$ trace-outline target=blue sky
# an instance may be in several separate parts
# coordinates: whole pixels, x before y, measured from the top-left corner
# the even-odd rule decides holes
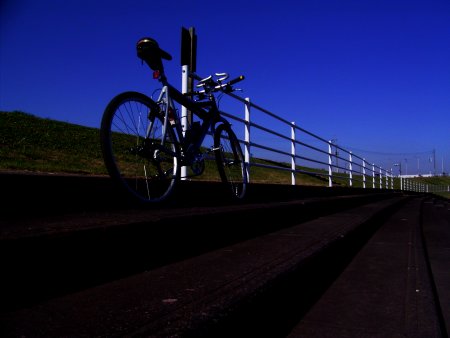
[[[135,54],[135,43],[140,37],[151,36],[175,58],[165,66],[168,76],[175,85],[180,84],[180,43],[181,27],[195,27],[198,37],[198,73],[205,75],[219,71],[229,72],[233,76],[245,74],[242,95],[250,97],[253,102],[326,139],[336,139],[339,144],[365,156],[380,157],[389,162],[406,161],[411,166],[418,161],[424,172],[432,150],[436,150],[437,170],[441,170],[443,158],[445,171],[450,171],[450,0],[365,0],[229,1],[186,1],[20,0],[1,0],[0,7],[0,110],[20,110],[36,115],[83,125],[99,127],[102,113],[109,100],[118,93],[129,90],[151,93],[156,84],[147,68],[141,65]]]

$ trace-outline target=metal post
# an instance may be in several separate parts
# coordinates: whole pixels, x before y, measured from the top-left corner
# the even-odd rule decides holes
[[[372,167],[372,179],[373,177],[372,181],[373,185],[373,189],[375,189],[375,166],[373,162]]]
[[[352,186],[352,175],[353,171],[352,160],[352,153],[350,150],[349,155],[349,184],[351,188]]]
[[[245,164],[247,176],[247,181],[250,182],[250,129],[250,98],[246,97],[248,98],[245,98],[246,103],[245,104],[245,131],[244,135],[245,141],[244,147],[245,145],[244,153],[245,151]]]
[[[328,171],[329,187],[332,187],[332,141],[329,141],[328,144]]]
[[[363,157],[363,187],[365,190],[366,186],[366,169],[365,164],[365,160]]]
[[[197,38],[194,27],[190,27],[188,30],[182,26],[181,35],[181,55],[182,77],[181,92],[184,94],[192,90],[193,80],[190,76],[190,72],[196,72],[196,60]],[[183,106],[181,108],[181,125],[184,137],[192,122],[192,113]],[[181,166],[181,180],[187,180],[187,166]]]
[[[182,86],[181,90],[183,94],[188,92],[189,70],[189,66],[187,65],[182,65]],[[186,106],[182,106],[181,109],[181,122],[183,134],[184,137],[186,135],[185,134],[188,129],[188,114]],[[181,170],[181,177],[182,181],[187,179],[187,167],[182,165]]]
[[[295,133],[295,122],[291,122],[291,171],[291,185],[296,185],[296,171],[295,173],[296,167],[296,145],[295,140],[296,142]]]
[[[382,169],[380,166],[379,171],[379,177],[380,175],[379,180],[379,188],[382,189]]]

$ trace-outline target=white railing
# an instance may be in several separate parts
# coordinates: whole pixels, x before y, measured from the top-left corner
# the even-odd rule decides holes
[[[444,185],[428,184],[418,181],[415,179],[400,177],[400,179],[399,177],[401,190],[410,191],[429,193],[444,192],[450,192],[450,185]]]
[[[222,111],[221,113],[228,118],[243,123],[245,127],[244,139],[239,141],[244,145],[245,159],[249,172],[250,180],[250,167],[261,167],[287,171],[291,172],[291,184],[296,185],[296,174],[304,174],[324,177],[328,179],[328,186],[332,187],[335,179],[344,181],[348,180],[348,185],[353,186],[356,181],[360,181],[365,189],[370,183],[373,188],[379,188],[394,189],[392,172],[384,169],[345,149],[334,144],[330,141],[300,127],[294,122],[289,121],[251,102],[249,98],[243,98],[230,92],[229,96],[243,103],[245,114],[243,119],[231,114]],[[291,159],[290,167],[279,165],[250,162],[251,148],[258,148],[279,155],[283,155]],[[289,136],[252,121],[251,115],[252,108],[287,126],[290,130]],[[285,141],[290,147],[290,152],[285,150],[254,141],[251,137],[252,129],[256,129]],[[300,141],[302,135],[306,135],[310,138],[322,144],[323,148]],[[300,149],[307,149],[309,153],[314,152],[316,156],[308,156],[302,155]],[[310,164],[310,166],[299,167],[299,160]],[[337,150],[348,155],[345,157],[339,156]],[[346,166],[339,165],[338,160]],[[316,167],[322,165],[322,169]]]
[[[364,188],[394,189],[394,176],[391,169],[386,169],[336,144],[332,140],[328,140],[298,126],[295,121],[289,121],[252,102],[249,98],[244,98],[229,92],[227,95],[243,104],[243,117],[228,113],[221,110],[221,114],[244,125],[242,136],[237,133],[239,141],[243,144],[249,182],[251,181],[251,167],[260,167],[291,172],[291,185],[296,185],[296,174],[303,174],[321,177],[328,181],[328,186],[332,187],[338,181],[348,182],[349,187],[353,187],[357,181]],[[397,179],[395,189],[426,192],[431,191],[448,191],[450,187],[433,187],[415,182],[415,180]],[[251,161],[253,149],[259,150],[273,155],[258,158],[271,160],[271,157],[285,157],[288,161],[270,161],[270,164]],[[270,118],[269,124],[257,123],[252,117],[254,109]],[[270,125],[275,121],[285,127],[284,131],[276,130],[265,125]],[[273,146],[279,142],[272,142],[268,144],[267,140],[274,137],[283,142],[283,148]],[[252,137],[256,131],[270,136],[268,137]],[[191,76],[197,79],[201,77],[191,72]],[[311,139],[309,143],[302,140],[307,138]]]

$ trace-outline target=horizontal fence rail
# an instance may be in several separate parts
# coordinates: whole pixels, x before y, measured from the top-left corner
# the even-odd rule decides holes
[[[243,145],[248,179],[250,183],[252,167],[259,167],[291,172],[291,185],[296,185],[297,174],[305,174],[324,178],[330,188],[339,183],[352,187],[357,185],[364,188],[383,189],[398,189],[407,191],[426,192],[445,192],[450,191],[450,186],[438,186],[420,183],[414,180],[400,177],[394,177],[392,170],[384,168],[349,150],[339,146],[331,140],[326,139],[298,126],[295,121],[289,121],[270,111],[254,103],[248,98],[243,98],[233,93],[227,93],[227,95],[243,104],[243,117],[220,110],[222,115],[245,126],[241,138],[238,134],[239,142]],[[275,156],[283,156],[289,160],[285,162],[279,161],[270,161],[270,164],[251,161],[251,154],[254,149],[264,151]],[[254,110],[263,114],[272,120],[285,126],[285,132],[274,129],[256,122],[251,118]],[[252,135],[257,131],[283,142],[284,149],[273,147],[274,142],[265,142],[265,138],[261,137],[257,140]],[[189,76],[198,80],[203,79],[192,71]],[[316,144],[306,143],[303,136],[310,138]]]

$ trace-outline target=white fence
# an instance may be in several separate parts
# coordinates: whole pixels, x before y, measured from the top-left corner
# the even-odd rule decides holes
[[[295,121],[289,121],[255,104],[248,98],[244,98],[229,92],[227,95],[242,103],[243,117],[221,111],[223,115],[244,125],[243,138],[238,136],[239,140],[243,145],[248,173],[249,182],[251,182],[251,167],[261,167],[291,172],[291,185],[296,185],[297,174],[304,174],[324,177],[328,182],[328,186],[332,188],[336,181],[344,182],[351,187],[357,183],[364,188],[394,189],[394,180],[396,181],[395,188],[403,190],[424,192],[439,191],[450,191],[450,186],[432,186],[418,183],[414,180],[395,178],[391,169],[386,169],[347,149],[342,148],[333,142],[317,135],[298,126]],[[286,166],[286,162],[279,162],[273,161],[269,164],[250,161],[252,152],[255,148],[276,156],[284,156],[290,159],[290,167]],[[271,120],[264,125],[258,123],[252,118],[254,111],[263,114]],[[285,132],[266,126],[273,125],[271,121],[275,121],[285,126]],[[274,137],[281,141],[284,147],[274,147],[278,142],[264,142],[269,139]],[[256,130],[271,137],[251,137]],[[192,77],[199,79],[198,74],[190,73]],[[304,142],[308,137],[310,143]]]
[[[364,188],[368,186],[391,189],[393,188],[393,176],[391,171],[386,170],[343,148],[333,144],[331,140],[327,140],[296,125],[295,122],[288,121],[261,107],[251,102],[249,98],[244,99],[234,94],[228,94],[233,98],[240,101],[244,104],[245,115],[243,119],[239,119],[234,115],[222,112],[228,118],[242,122],[245,126],[245,138],[241,140],[244,145],[245,153],[245,159],[249,167],[256,166],[288,171],[291,171],[291,184],[296,185],[296,174],[299,173],[322,176],[328,178],[328,186],[333,187],[333,179],[348,180],[348,185],[353,186],[355,181],[360,181]],[[288,156],[291,160],[291,165],[289,169],[284,166],[272,165],[250,162],[251,148],[259,148],[274,153]],[[290,129],[290,134],[286,135],[256,123],[251,120],[252,110],[256,110],[274,119],[283,123]],[[255,142],[251,138],[253,128],[277,137],[283,140],[290,145],[290,152],[264,144]],[[328,168],[325,170],[314,170],[300,169],[298,165],[299,160],[310,163],[312,168],[317,165]],[[323,145],[322,147],[310,144],[300,141],[302,134],[314,139]],[[309,153],[314,152],[319,156],[310,157],[303,155],[301,149],[308,149]],[[344,157],[339,154],[337,150],[347,155]]]

